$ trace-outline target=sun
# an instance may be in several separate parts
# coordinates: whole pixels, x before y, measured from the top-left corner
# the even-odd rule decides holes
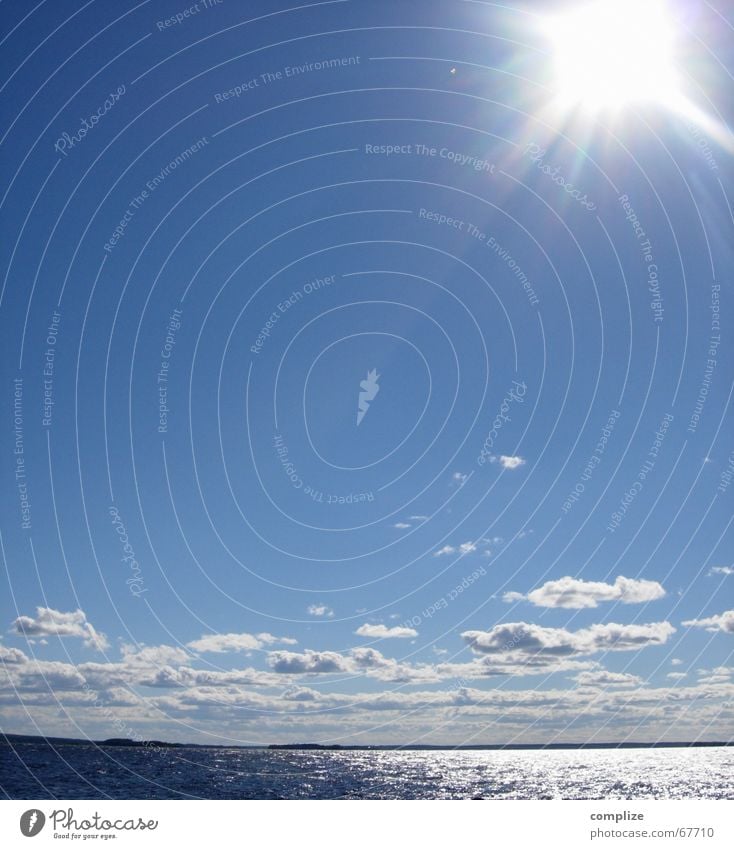
[[[619,109],[629,104],[645,101],[668,105],[674,102],[680,91],[679,80],[675,65],[675,32],[670,12],[662,0],[591,0],[582,5],[545,18],[543,30],[552,43],[555,78],[554,85],[558,100],[563,107],[577,106],[592,112]]]

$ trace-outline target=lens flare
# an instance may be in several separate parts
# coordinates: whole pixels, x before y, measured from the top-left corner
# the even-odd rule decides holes
[[[675,32],[672,21],[664,3],[659,0],[598,0],[545,19],[544,29],[552,44],[557,96],[564,106],[576,105],[591,111],[617,109],[629,103],[650,100],[667,104],[673,102],[681,89],[675,66]]]

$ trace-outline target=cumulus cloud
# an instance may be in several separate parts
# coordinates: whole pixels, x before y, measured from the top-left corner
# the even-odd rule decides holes
[[[510,591],[503,594],[503,601],[510,603],[522,601],[526,600],[526,596],[520,592]]]
[[[371,624],[365,623],[358,628],[355,632],[356,635],[365,637],[382,639],[389,638],[412,638],[418,636],[418,632],[414,629],[400,626],[388,627],[382,624]]]
[[[457,554],[464,555],[475,552],[478,546],[470,541],[465,541],[467,542],[461,543],[457,546],[447,544],[433,553],[435,557],[459,553]]]
[[[702,619],[685,620],[682,624],[687,627],[691,627],[704,628],[708,631],[712,632],[721,631],[728,633],[734,633],[734,610],[729,610],[717,615]]]
[[[644,603],[664,597],[666,592],[658,582],[618,576],[613,584],[589,581],[566,576],[557,580],[551,581],[525,595],[515,592],[508,592],[503,597],[503,601],[510,602],[526,599],[536,606],[550,608],[569,608],[576,609],[597,607],[600,602],[620,602],[624,604]]]
[[[491,462],[500,464],[503,469],[514,470],[526,464],[526,460],[520,456],[502,455],[493,455],[489,458]]]
[[[623,625],[614,623],[598,624],[573,632],[560,628],[549,628],[530,623],[518,622],[497,625],[488,631],[467,631],[460,635],[476,654],[549,658],[567,657],[574,655],[587,655],[603,651],[620,651],[633,650],[653,645],[663,645],[676,630],[669,622]]]
[[[197,659],[184,648],[164,645],[149,646],[122,644],[121,649],[121,658],[120,662],[84,663],[74,666],[66,665],[72,670],[79,673],[88,686],[101,691],[108,691],[111,687],[138,686],[161,688],[188,688],[196,686],[205,686],[215,688],[225,688],[235,686],[258,687],[269,687],[280,685],[282,678],[271,671],[257,670],[250,668],[224,671],[192,668],[190,664]],[[38,667],[38,662],[29,662],[29,667]]]
[[[149,694],[136,700],[128,692],[111,688],[102,695],[104,705],[122,705],[114,714],[123,722],[131,723],[150,739],[170,737],[172,725],[159,722],[161,715],[189,723],[188,727],[206,728],[207,734],[223,734],[223,743],[235,727],[257,743],[266,743],[274,739],[334,738],[338,733],[370,733],[379,724],[380,739],[396,743],[422,736],[429,742],[464,742],[472,734],[493,743],[504,743],[509,737],[521,734],[530,742],[544,743],[550,732],[563,740],[593,739],[602,720],[609,732],[622,739],[645,730],[651,739],[670,739],[682,733],[678,720],[685,722],[683,734],[692,736],[725,714],[734,694],[734,684],[697,686],[631,687],[551,689],[481,689],[468,686],[412,690],[384,688],[367,692],[324,693],[291,683],[282,688],[277,693],[254,693],[245,688],[194,686]],[[56,695],[39,690],[0,693],[5,715],[23,716],[23,707],[33,706],[35,716],[51,734],[63,732],[65,718],[53,720],[59,713]],[[103,714],[83,692],[65,692],[60,700],[83,726],[99,737],[108,731]],[[730,727],[730,718],[711,731],[706,739],[721,739]]]
[[[336,652],[307,650],[301,653],[286,651],[274,651],[269,654],[268,662],[275,673],[290,675],[304,675],[328,673],[348,673],[354,675],[363,674],[375,679],[397,683],[437,682],[448,676],[448,672],[444,671],[430,664],[409,664],[387,657],[372,647],[353,648],[348,654],[341,654]]]
[[[197,640],[188,643],[187,646],[195,651],[203,653],[219,653],[245,651],[260,649],[264,646],[279,643],[289,645],[295,645],[297,641],[291,638],[274,636],[268,633],[262,633],[255,635],[244,633],[229,633],[225,634],[218,634],[204,635]]]
[[[318,701],[321,697],[320,693],[310,688],[294,686],[284,691],[281,698],[288,701],[305,702],[309,702]]]
[[[708,576],[714,575],[718,575],[729,576],[734,574],[734,567],[730,566],[715,566],[710,569]]]
[[[57,691],[80,690],[86,680],[78,668],[71,664],[54,661],[37,661],[17,665],[17,684],[20,689],[41,692],[50,692],[54,695]]]
[[[404,522],[398,522],[393,525],[394,528],[399,529],[407,529],[411,527],[412,526],[408,523]]]
[[[334,612],[331,608],[324,604],[312,604],[307,609],[308,614],[315,617],[334,617]]]
[[[462,639],[478,654],[526,654],[569,655],[578,653],[578,642],[573,634],[563,629],[549,628],[527,623],[520,622],[497,625],[488,631],[469,630],[461,634]]]
[[[439,682],[443,676],[437,667],[430,664],[416,664],[402,663],[392,658],[388,658],[374,648],[366,647],[352,649],[350,653],[350,660],[355,672],[362,672],[370,677],[385,681],[396,683]]]
[[[251,687],[271,687],[280,683],[282,678],[274,673],[248,668],[240,670],[200,670],[185,666],[174,668],[167,666],[156,670],[147,676],[137,679],[139,683],[143,683],[147,686],[162,687],[197,687],[202,686],[220,688],[230,688],[234,686]]]
[[[699,684],[714,684],[729,683],[731,679],[734,668],[724,666],[720,666],[712,669],[701,669],[697,670],[699,676],[698,681]]]
[[[264,644],[269,645],[277,643],[287,645],[296,645],[298,641],[294,638],[286,637],[278,637],[266,632],[261,632],[256,635],[257,639],[261,641]]]
[[[137,645],[123,644],[121,648],[123,665],[134,667],[157,667],[167,665],[183,664],[191,660],[190,654],[183,648],[165,645],[149,646],[142,644]]]
[[[30,638],[52,636],[81,638],[86,646],[102,651],[109,648],[109,643],[105,635],[97,631],[87,619],[85,613],[79,609],[73,612],[62,612],[54,609],[38,606],[36,610],[36,617],[20,616],[13,621],[12,626],[18,634]]]
[[[301,654],[283,650],[269,653],[268,663],[275,672],[284,674],[337,673],[350,672],[350,665],[348,659],[336,652],[328,651],[317,651],[307,650]]]
[[[0,644],[0,664],[4,663],[7,664],[19,664],[27,662],[28,658],[22,651],[14,648],[8,648]]]
[[[602,669],[599,670],[587,671],[579,673],[574,679],[580,686],[604,688],[609,687],[623,687],[640,686],[643,680],[638,676],[628,673],[617,673]]]
[[[247,731],[248,738],[260,743],[280,739],[332,738],[343,733],[367,733],[379,726],[381,738],[391,742],[422,737],[431,742],[461,742],[476,734],[487,740],[487,728],[495,728],[489,742],[504,742],[511,736],[531,734],[530,742],[541,742],[556,730],[565,740],[588,739],[598,732],[600,722],[621,738],[644,731],[651,739],[671,739],[670,734],[695,734],[702,728],[711,728],[708,740],[730,736],[734,695],[731,666],[699,670],[700,680],[691,687],[677,679],[668,679],[664,687],[650,687],[634,675],[607,671],[592,659],[552,651],[539,657],[529,653],[527,635],[505,651],[478,652],[468,663],[415,664],[388,657],[370,646],[344,652],[271,650],[268,670],[234,669],[226,671],[191,668],[196,659],[184,648],[173,646],[121,646],[122,662],[67,663],[38,661],[10,648],[11,662],[0,664],[0,708],[8,721],[15,722],[31,709],[46,733],[63,733],[69,713],[88,733],[108,737],[112,732],[99,705],[115,706],[115,717],[153,738],[170,738],[176,720],[229,738],[233,728]],[[554,628],[535,633],[536,646],[571,644],[572,652],[598,648],[619,637],[619,629],[626,629],[623,648],[655,643],[654,634],[629,631],[632,626],[595,626],[575,632]],[[493,675],[545,675],[550,671],[574,675],[577,686],[547,689],[545,682],[536,689],[470,686],[468,680],[482,681]],[[351,678],[347,692],[321,692],[296,679],[320,672],[345,671]],[[517,623],[507,626],[516,637],[528,625]],[[667,622],[637,627],[654,630]],[[359,690],[367,677],[370,685]]]

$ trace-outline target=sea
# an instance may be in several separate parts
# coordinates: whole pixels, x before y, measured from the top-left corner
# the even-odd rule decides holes
[[[284,750],[184,747],[151,749],[131,747],[26,743],[0,746],[0,795],[13,799],[551,799],[734,799],[734,747],[629,749],[523,750]]]

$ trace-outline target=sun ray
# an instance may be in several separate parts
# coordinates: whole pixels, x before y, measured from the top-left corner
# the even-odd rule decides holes
[[[552,93],[542,112],[548,122],[575,126],[575,135],[585,135],[590,142],[598,122],[614,124],[627,109],[637,110],[643,105],[657,108],[697,126],[724,150],[734,154],[734,136],[730,128],[724,125],[697,103],[682,69],[685,65],[682,56],[684,30],[678,26],[669,0],[591,0],[540,17],[540,31],[551,46],[552,71],[548,86]]]
[[[629,103],[650,100],[666,103],[674,102],[681,87],[674,62],[676,34],[663,0],[597,0],[545,18],[544,26],[546,34],[552,42],[556,92],[559,105],[563,107],[577,106],[589,112],[595,112],[618,109]]]

